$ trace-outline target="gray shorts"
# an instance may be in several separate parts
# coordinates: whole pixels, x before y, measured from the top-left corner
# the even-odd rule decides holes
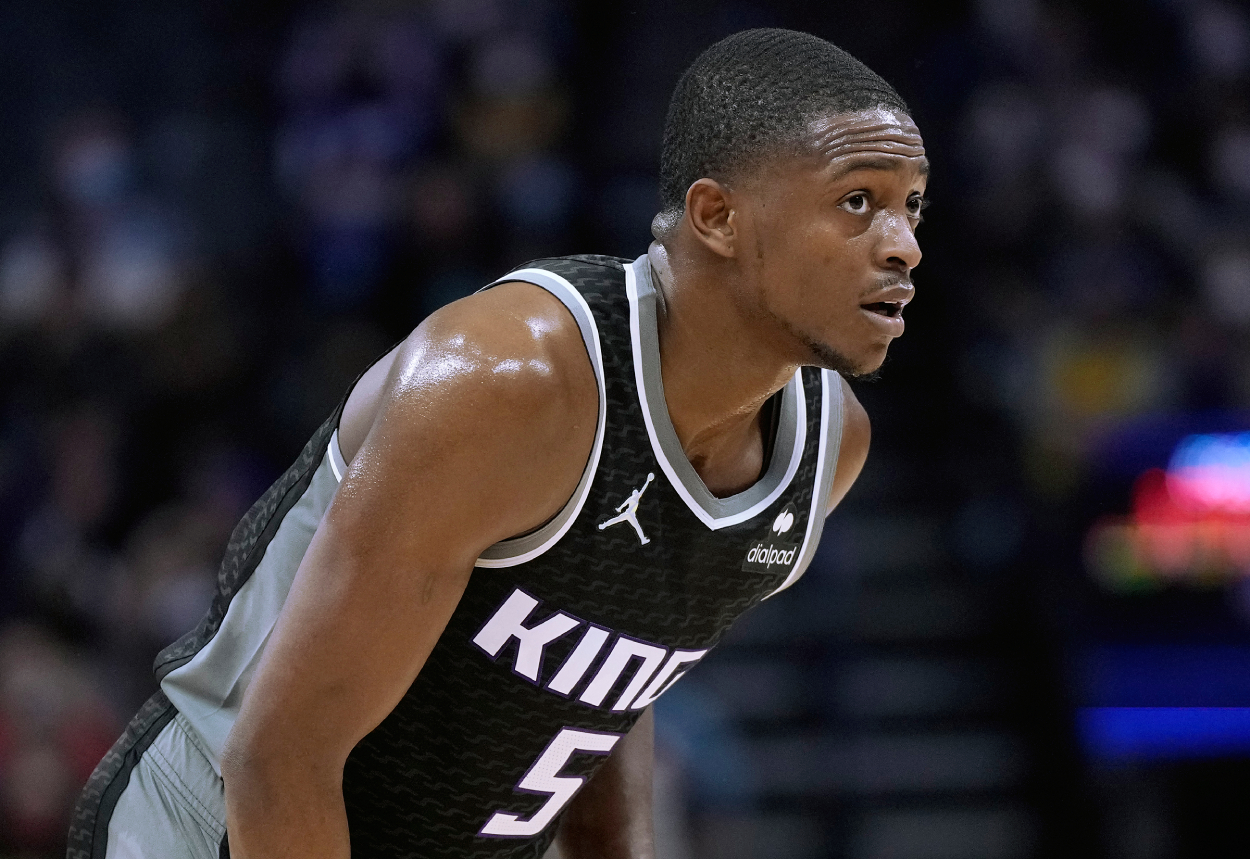
[[[226,839],[224,787],[205,754],[196,733],[161,691],[146,703],[96,769],[78,801],[69,833],[67,859],[230,859]],[[558,849],[553,846],[543,859],[559,859]]]
[[[223,784],[206,757],[192,728],[160,692],[147,702],[93,774],[78,803],[69,835],[68,859],[217,859],[228,855],[225,846],[225,805]]]

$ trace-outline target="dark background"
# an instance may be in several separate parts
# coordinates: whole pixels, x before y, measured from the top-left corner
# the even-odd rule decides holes
[[[76,790],[154,684],[148,669],[155,651],[193,625],[208,602],[215,565],[236,518],[293,457],[361,368],[435,309],[537,255],[587,252],[637,256],[648,244],[664,109],[679,72],[707,44],[739,28],[776,25],[808,30],[842,45],[892,81],[912,106],[934,166],[916,300],[880,381],[856,386],[874,422],[874,449],[861,481],[827,527],[820,555],[802,583],[745,618],[724,648],[658,704],[657,824],[663,859],[723,857],[966,859],[1048,856],[1203,857],[1244,849],[1250,749],[1250,596],[1244,563],[1127,573],[1088,550],[1090,527],[1128,514],[1134,481],[1190,433],[1250,431],[1250,17],[1243,6],[1200,0],[1089,3],[1019,2],[728,3],[459,0],[292,3],[7,0],[0,12],[0,857],[58,856]],[[1181,721],[1149,733],[1160,707]],[[1212,740],[1209,707],[1230,726]]]

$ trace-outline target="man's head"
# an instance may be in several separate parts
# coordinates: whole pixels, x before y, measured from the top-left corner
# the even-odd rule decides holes
[[[674,92],[665,128],[661,168],[661,210],[652,231],[671,250],[679,240],[711,261],[724,260],[753,303],[748,311],[768,317],[808,351],[802,360],[857,375],[879,367],[889,342],[902,331],[901,308],[911,296],[910,271],[920,260],[914,236],[928,170],[921,140],[902,99],[884,80],[841,49],[810,34],[765,28],[735,34],[708,48],[684,73]]]

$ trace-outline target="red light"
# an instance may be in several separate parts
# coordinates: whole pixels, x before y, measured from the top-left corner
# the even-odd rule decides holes
[[[1086,562],[1099,580],[1114,590],[1140,590],[1179,580],[1206,587],[1250,575],[1250,433],[1227,435],[1189,436],[1178,445],[1167,471],[1153,468],[1139,476],[1133,488],[1130,516],[1104,519],[1092,526],[1086,542]]]

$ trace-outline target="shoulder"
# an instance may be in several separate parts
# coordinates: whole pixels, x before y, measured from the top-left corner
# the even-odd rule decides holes
[[[598,416],[598,336],[592,332],[598,326],[582,295],[600,292],[609,284],[623,279],[629,260],[603,255],[577,255],[534,260],[521,266],[492,287],[441,308],[415,329],[399,350],[392,375],[396,395],[421,381],[426,369],[441,373],[452,361],[458,368],[456,379],[491,388],[498,387],[503,398],[520,397],[540,411],[558,415],[572,410]]]
[[[830,513],[845,496],[858,477],[866,460],[871,440],[871,425],[868,415],[845,379],[835,373],[837,383],[841,385],[843,396],[843,423],[838,457],[827,510]]]
[[[380,386],[359,451],[349,467],[349,484],[380,487],[399,477],[395,492],[412,485],[436,487],[439,493],[461,499],[467,508],[490,514],[485,545],[540,525],[559,510],[577,486],[593,445],[599,411],[598,383],[578,326],[560,300],[531,283],[507,282],[449,305],[430,316],[400,345]]]
[[[596,321],[577,309],[587,307],[581,293],[585,290],[595,291],[595,280],[610,282],[622,279],[629,260],[603,255],[576,255],[533,260],[520,266],[495,285],[440,309],[414,330],[401,349],[400,363],[424,360],[432,349],[455,352],[480,370],[489,366],[492,380],[543,386],[572,384],[585,390],[594,381],[591,333]]]
[[[469,378],[476,383],[508,387],[536,385],[547,386],[574,383],[580,379],[593,380],[581,330],[563,301],[539,286],[519,281],[507,281],[444,307],[426,319],[406,340],[397,356],[394,380],[400,392],[432,373],[445,383]]]
[[[544,289],[525,282],[507,282],[449,305],[432,315],[416,329],[399,349],[385,394],[390,410],[428,412],[432,410],[476,424],[500,437],[525,432],[563,447],[570,424],[595,426],[598,418],[598,384],[579,325],[562,302]]]

